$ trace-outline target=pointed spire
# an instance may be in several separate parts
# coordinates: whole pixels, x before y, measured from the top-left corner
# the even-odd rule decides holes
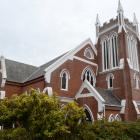
[[[122,31],[123,27],[125,31],[125,26],[124,17],[124,13],[120,0],[118,2],[118,11],[117,9],[118,16],[118,20],[119,28],[118,32],[120,33]]]
[[[96,20],[95,26],[96,24],[96,26],[100,26],[100,22],[98,14],[97,13]]]
[[[133,25],[136,27],[136,31],[139,38],[139,32],[138,21],[136,17],[136,14],[134,13],[133,21]]]
[[[98,40],[100,27],[100,23],[98,14],[97,14],[95,26],[96,26],[96,40]]]
[[[138,21],[136,17],[136,14],[134,12],[133,19],[133,23],[136,27],[138,25]]]
[[[123,8],[121,4],[120,0],[118,2],[118,8],[117,12],[119,13],[123,13]]]

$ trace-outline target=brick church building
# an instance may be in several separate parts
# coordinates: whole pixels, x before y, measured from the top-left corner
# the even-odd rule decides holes
[[[135,14],[133,22],[131,22],[126,18],[124,16],[124,12],[122,7],[120,1],[119,1],[116,19],[110,19],[110,21],[104,23],[101,27],[99,19],[97,14],[97,17],[95,26],[96,28],[96,41],[94,45],[90,39],[86,40],[79,45],[75,48],[68,52],[50,61],[39,67],[33,66],[26,64],[7,59],[1,56],[0,61],[0,98],[2,99],[5,97],[11,97],[13,93],[18,95],[24,92],[26,92],[33,88],[52,96],[52,94],[57,93],[57,97],[59,98],[63,105],[69,102],[76,101],[79,105],[84,107],[87,117],[88,121],[93,121],[104,117],[110,121],[119,120],[133,121],[140,117],[140,85],[139,81],[140,77],[140,44],[138,28],[138,23]]]

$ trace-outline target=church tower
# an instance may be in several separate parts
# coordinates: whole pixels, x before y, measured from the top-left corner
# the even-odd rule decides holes
[[[140,88],[139,86],[140,72],[139,68],[140,64],[140,43],[139,38],[138,23],[135,13],[134,16],[133,22],[131,22],[126,18],[124,16],[124,11],[120,1],[118,3],[117,15],[115,19],[110,19],[110,21],[104,23],[101,27],[99,20],[98,16],[97,15],[96,26],[96,46],[98,53],[98,60],[97,58],[99,71],[97,78],[97,87],[101,87],[108,90],[111,90],[116,97],[121,101],[123,107],[120,113],[121,113],[122,116],[124,120],[134,120],[138,118],[140,114],[139,110],[140,108]]]

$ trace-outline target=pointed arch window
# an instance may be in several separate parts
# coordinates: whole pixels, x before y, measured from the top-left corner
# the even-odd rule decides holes
[[[113,115],[115,114],[111,114],[108,119],[109,122],[117,121],[121,121],[122,120],[119,114]]]
[[[136,77],[136,89],[139,89],[139,79],[140,78]]]
[[[116,114],[115,117],[115,121],[121,121],[121,118],[119,114]]]
[[[117,35],[115,34],[113,34],[110,39],[111,45],[111,66],[112,68],[117,67],[118,67],[118,46]]]
[[[108,89],[112,89],[113,87],[113,82],[114,76],[111,72],[111,74],[108,74],[106,78],[107,84]]]
[[[109,37],[107,36],[104,37],[102,41],[102,55],[103,71],[105,71],[111,69],[117,68],[119,66],[118,51],[118,40],[117,33],[115,33],[113,32]]]
[[[61,83],[61,90],[68,90],[68,85],[70,77],[70,75],[68,71],[68,70],[65,69],[61,71],[63,72],[60,73]]]
[[[111,122],[115,121],[115,116],[112,114],[111,114],[108,119],[109,122]]]
[[[131,68],[137,71],[139,71],[139,67],[138,56],[137,44],[137,40],[132,36],[128,35],[127,38],[127,46],[128,50],[127,48],[128,51],[128,55],[129,61]]]
[[[102,54],[103,68],[104,70],[108,70],[109,68],[109,44],[108,39],[104,39],[106,40],[103,40],[102,45]]]
[[[81,78],[84,82],[84,80],[90,81],[88,82],[93,86],[95,86],[96,82],[96,79],[94,74],[90,68],[87,68],[83,70]]]

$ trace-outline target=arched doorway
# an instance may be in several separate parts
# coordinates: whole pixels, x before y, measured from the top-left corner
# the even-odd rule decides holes
[[[94,119],[91,109],[86,105],[84,105],[84,111],[86,116],[85,119],[87,122],[91,122],[91,124],[94,120]]]

